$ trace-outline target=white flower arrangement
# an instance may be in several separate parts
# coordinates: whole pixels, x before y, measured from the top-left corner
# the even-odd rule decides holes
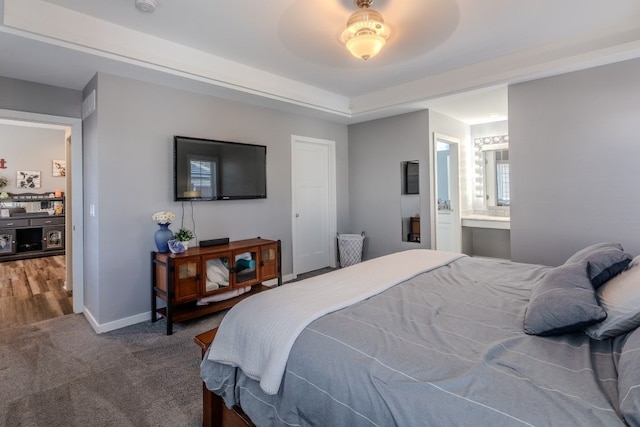
[[[169,211],[157,211],[159,212],[155,212],[152,216],[152,220],[157,223],[160,224],[167,224],[171,223],[175,219],[175,215],[173,212]]]

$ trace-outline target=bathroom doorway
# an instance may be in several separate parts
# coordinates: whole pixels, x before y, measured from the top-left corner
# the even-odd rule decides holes
[[[432,177],[431,181],[433,186],[432,215],[433,220],[432,247],[438,250],[461,253],[461,224],[459,170],[459,139],[433,132],[433,136],[430,153]]]

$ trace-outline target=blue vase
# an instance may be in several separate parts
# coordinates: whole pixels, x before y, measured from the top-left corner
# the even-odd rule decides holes
[[[169,252],[168,241],[173,239],[173,232],[168,228],[170,224],[166,223],[167,224],[158,224],[160,227],[160,229],[156,231],[154,236],[157,249],[159,253]]]

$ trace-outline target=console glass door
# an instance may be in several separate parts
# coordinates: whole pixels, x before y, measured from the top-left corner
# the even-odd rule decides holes
[[[0,233],[0,255],[12,254],[15,253],[15,230],[5,230]]]

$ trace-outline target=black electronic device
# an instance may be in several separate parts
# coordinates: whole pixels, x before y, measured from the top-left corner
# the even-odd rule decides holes
[[[201,240],[198,246],[203,247],[208,247],[221,245],[230,243],[229,242],[229,238],[217,238],[219,239]]]
[[[266,198],[266,146],[233,142],[178,136],[174,136],[174,201],[197,200],[218,200],[257,199]]]

